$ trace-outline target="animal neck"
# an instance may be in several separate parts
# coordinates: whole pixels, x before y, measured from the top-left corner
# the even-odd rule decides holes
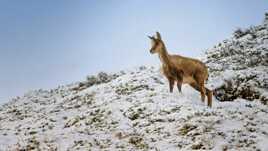
[[[159,55],[159,57],[162,63],[163,64],[167,66],[170,66],[171,64],[170,60],[169,59],[169,55],[165,47],[163,47],[160,52]]]

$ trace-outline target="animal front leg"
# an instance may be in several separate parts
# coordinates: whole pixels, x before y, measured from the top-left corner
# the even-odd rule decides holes
[[[170,92],[171,94],[173,92],[174,82],[174,80],[172,79],[167,79],[169,80],[169,84]]]
[[[181,88],[182,84],[181,82],[177,82],[177,87],[179,92],[181,92]]]
[[[183,71],[182,70],[178,70],[177,73],[177,87],[179,92],[181,92],[181,88],[183,81]]]

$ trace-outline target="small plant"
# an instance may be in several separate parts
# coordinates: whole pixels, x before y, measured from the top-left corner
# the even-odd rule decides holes
[[[133,145],[137,148],[142,149],[148,149],[148,144],[145,143],[142,137],[134,136],[132,138],[131,136],[128,142]]]
[[[197,126],[195,125],[190,124],[186,124],[182,126],[179,130],[179,134],[184,135],[185,135],[189,132],[197,128]]]
[[[265,15],[265,21],[268,21],[268,12],[266,12]]]
[[[235,38],[239,38],[245,35],[245,33],[241,28],[237,28],[234,32],[233,35]]]

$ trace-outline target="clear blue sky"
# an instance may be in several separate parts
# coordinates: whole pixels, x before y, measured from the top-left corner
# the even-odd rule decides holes
[[[0,103],[8,101],[9,98],[19,95],[21,95],[29,90],[41,88],[46,89],[84,79],[86,75],[95,73],[101,71],[114,71],[144,64],[149,65],[159,64],[158,57],[150,55],[148,50],[150,44],[146,35],[159,31],[166,42],[167,47],[170,52],[193,57],[201,55],[205,48],[209,48],[218,42],[229,37],[236,27],[247,27],[251,25],[260,24],[263,20],[264,12],[268,10],[268,0],[170,0],[166,1],[162,0],[113,0],[109,1],[101,0],[26,0],[0,0]]]

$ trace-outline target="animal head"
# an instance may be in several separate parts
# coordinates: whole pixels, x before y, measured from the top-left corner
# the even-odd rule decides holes
[[[162,40],[161,36],[159,32],[156,32],[156,38],[153,36],[148,36],[151,40],[151,46],[150,53],[152,54],[156,53],[160,53],[161,51],[165,46],[163,41]]]

